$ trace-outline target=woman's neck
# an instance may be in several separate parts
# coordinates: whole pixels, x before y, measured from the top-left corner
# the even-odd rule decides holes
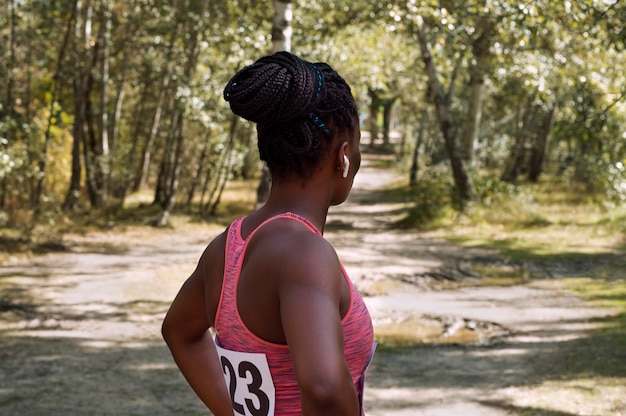
[[[266,203],[256,212],[266,218],[285,212],[291,212],[307,219],[321,232],[323,232],[330,204],[329,199],[326,195],[315,187],[308,184],[303,186],[301,183],[278,183],[273,185]]]

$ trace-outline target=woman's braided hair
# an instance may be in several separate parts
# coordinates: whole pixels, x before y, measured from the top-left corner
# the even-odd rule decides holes
[[[358,115],[355,102],[350,88],[343,78],[327,64],[307,62],[288,52],[279,52],[260,59],[253,64],[241,70],[229,81],[224,90],[224,97],[234,113],[257,124],[258,143],[261,160],[265,161],[272,175],[276,177],[288,177],[294,174],[305,179],[310,176],[321,159],[330,152],[334,136],[339,132],[348,132],[351,136],[357,127]]]

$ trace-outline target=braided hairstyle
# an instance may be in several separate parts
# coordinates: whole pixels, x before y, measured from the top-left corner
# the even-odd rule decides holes
[[[258,144],[261,160],[265,161],[272,176],[285,178],[295,175],[303,179],[310,177],[321,160],[330,153],[334,137],[338,132],[348,132],[351,136],[357,127],[358,113],[350,88],[343,78],[327,64],[307,62],[288,52],[278,52],[272,55],[264,57],[235,74],[224,89],[224,97],[234,113],[257,124]]]

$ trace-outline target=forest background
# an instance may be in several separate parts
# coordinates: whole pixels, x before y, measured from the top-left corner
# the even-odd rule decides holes
[[[594,0],[520,2],[507,0],[456,2],[411,0],[383,2],[355,1],[347,5],[330,1],[294,2],[290,50],[306,59],[329,62],[351,83],[371,145],[386,146],[391,130],[400,132],[399,166],[404,166],[418,203],[427,192],[430,200],[419,207],[414,221],[429,220],[446,206],[460,211],[473,204],[488,204],[495,199],[524,197],[524,188],[543,179],[562,189],[578,190],[585,200],[606,211],[618,209],[626,202],[626,31],[626,6],[618,1]],[[234,72],[271,51],[274,7],[270,1],[55,0],[51,1],[5,0],[0,20],[0,226],[31,239],[39,229],[61,231],[81,214],[94,222],[120,215],[120,211],[139,201],[154,225],[166,225],[174,208],[208,218],[215,213],[228,180],[258,178],[261,171],[253,125],[232,116],[222,98],[223,87]]]

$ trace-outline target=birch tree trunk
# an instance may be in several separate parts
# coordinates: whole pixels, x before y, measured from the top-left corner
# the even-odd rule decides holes
[[[85,110],[83,121],[85,125],[85,134],[83,138],[83,151],[85,159],[87,187],[91,205],[97,208],[103,207],[106,199],[104,181],[103,154],[103,150],[98,127],[100,126],[100,116],[94,112],[92,96],[96,82],[94,69],[98,67],[99,63],[99,50],[102,45],[103,25],[94,42],[92,50],[91,29],[93,22],[93,8],[89,2],[85,22],[89,35],[86,39],[84,53],[85,69],[84,76],[86,80],[82,87],[85,87],[77,92],[83,95],[83,99]],[[91,60],[86,59],[91,55]]]
[[[460,156],[466,163],[470,164],[473,162],[474,150],[478,137],[482,115],[482,106],[485,75],[487,71],[487,63],[491,41],[495,28],[495,24],[490,20],[485,17],[477,24],[477,30],[480,34],[472,43],[472,48],[475,62],[470,69],[469,94],[468,109],[464,130],[461,143],[461,149]]]
[[[152,150],[160,129],[162,114],[167,101],[166,99],[169,95],[171,75],[173,64],[171,58],[172,53],[168,53],[168,61],[170,62],[162,78],[162,83],[159,89],[156,107],[152,118],[150,130],[141,152],[141,160],[136,173],[134,183],[132,189],[135,192],[142,188],[145,184],[147,180],[151,161]]]
[[[121,118],[124,99],[125,97],[128,64],[127,48],[124,48],[123,55],[123,66],[121,72],[121,76],[115,97],[112,116],[109,125],[109,142],[110,146],[109,169],[107,178],[107,182],[111,185],[113,177],[113,166],[115,166],[117,162],[117,147],[119,132],[119,126]],[[126,182],[124,179],[122,187],[126,186]],[[125,189],[120,192],[125,195]],[[119,189],[118,191],[116,196],[120,194]],[[123,207],[123,202],[119,205]]]
[[[280,51],[291,51],[292,25],[293,12],[292,5],[292,0],[273,0],[274,13],[273,17],[272,38],[272,52],[274,53]]]
[[[97,154],[98,174],[100,178],[98,191],[101,195],[102,203],[105,203],[108,197],[110,173],[112,170],[112,164],[110,152],[109,122],[108,99],[110,73],[109,75],[110,61],[111,12],[111,0],[103,0],[102,5],[103,9],[102,14],[101,31],[102,53],[100,88],[100,113],[99,118],[100,124]]]
[[[82,2],[78,0],[77,7],[75,30],[74,97],[75,102],[74,139],[79,140],[82,146],[87,188],[90,202],[93,207],[99,208],[104,206],[108,198],[108,173],[111,168],[110,164],[108,102],[109,60],[111,21],[111,5],[109,0],[102,3],[102,8],[98,14],[99,20],[99,30],[95,40],[92,34],[92,27],[94,23],[94,8],[90,0]],[[75,189],[70,193],[76,195]],[[76,183],[72,179],[72,187]]]
[[[456,144],[457,134],[450,103],[447,99],[431,54],[430,46],[426,38],[423,28],[423,23],[420,19],[414,27],[419,42],[422,55],[422,59],[424,63],[434,101],[437,118],[444,140],[445,146],[452,169],[453,177],[458,195],[462,204],[478,199],[476,193],[472,180],[467,172],[466,166],[459,154]]]
[[[16,66],[15,58],[16,32],[15,26],[16,26],[15,0],[8,0],[7,7],[7,14],[9,26],[8,37],[8,55],[6,73],[7,78],[6,99],[7,113],[10,118],[15,114],[13,92],[14,86],[14,66]]]
[[[293,10],[292,5],[292,0],[273,0],[274,16],[273,14],[272,41],[272,53],[283,51],[291,51],[292,25]],[[262,169],[260,181],[257,190],[257,198],[256,207],[258,208],[266,202],[269,196],[271,185],[271,177],[268,168],[264,165]]]

